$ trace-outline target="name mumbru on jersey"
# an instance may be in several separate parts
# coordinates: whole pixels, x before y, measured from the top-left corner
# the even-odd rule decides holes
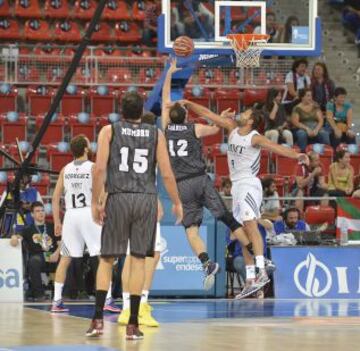
[[[188,126],[184,125],[169,125],[168,128],[168,130],[173,131],[183,131],[188,129]]]
[[[121,128],[121,134],[123,135],[135,137],[150,137],[150,131],[146,129],[137,129],[125,128]]]

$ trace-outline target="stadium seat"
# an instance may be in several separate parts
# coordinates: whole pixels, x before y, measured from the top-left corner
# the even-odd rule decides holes
[[[208,136],[203,138],[203,148],[209,147],[214,145],[218,145],[222,143],[223,143],[223,131],[221,128],[220,131],[214,135]],[[200,123],[206,125],[208,125],[207,121],[203,119],[200,118],[193,122]]]
[[[320,225],[324,223],[334,224],[335,220],[335,211],[333,207],[329,206],[308,206],[305,211],[305,221],[310,225]]]
[[[46,147],[47,151],[47,156],[50,163],[50,167],[52,170],[59,171],[68,163],[72,161],[73,161],[73,157],[71,153],[72,152],[63,152],[59,151],[56,144],[51,144],[53,145],[49,145]]]
[[[53,88],[45,86],[39,86],[35,87],[28,87],[26,94],[28,106],[28,110],[30,115],[34,116],[47,113],[51,104],[53,97],[55,93]]]
[[[27,82],[28,83],[33,83],[33,84],[39,81],[40,75],[39,70],[34,66],[33,66],[26,64],[20,64],[18,67],[18,73],[17,71],[18,76],[18,80],[22,82],[23,83]]]
[[[10,6],[10,0],[3,0],[0,4],[0,16],[2,17],[6,17],[10,16],[10,11],[11,13]]]
[[[324,174],[327,175],[329,172],[329,168],[330,166],[333,161],[334,152],[332,147],[328,145],[321,145],[320,159],[323,169]],[[314,150],[314,147],[317,148],[315,145],[320,145],[318,144],[311,144],[306,147],[306,153],[307,153]]]
[[[67,92],[64,95],[61,102],[61,112],[64,116],[68,116],[72,114],[76,114],[80,112],[85,110],[85,100],[87,95],[87,91],[78,87],[77,86],[77,90],[75,94],[71,94]]]
[[[83,134],[87,136],[89,140],[94,140],[95,136],[96,124],[96,119],[90,117],[90,120],[86,123],[80,123],[78,120],[78,116],[76,115],[70,115],[69,118],[70,133],[71,137],[73,137],[79,134]]]
[[[209,68],[205,69],[201,69],[198,74],[199,82],[202,86],[204,84],[223,85],[224,83],[224,75],[221,69],[213,68],[215,69]]]
[[[260,174],[260,179],[262,180],[269,177],[274,178],[277,190],[277,191],[280,197],[283,197],[285,193],[285,177],[280,175],[274,174]]]
[[[113,83],[128,83],[130,84],[133,80],[133,75],[131,70],[127,67],[113,67],[108,69],[106,73],[107,81]]]
[[[243,98],[243,102],[244,106],[251,106],[255,103],[263,103],[266,101],[267,95],[267,90],[265,89],[245,89],[244,91]]]
[[[76,84],[80,85],[88,83],[92,80],[94,72],[92,69],[86,66],[82,66],[77,68],[75,73],[73,77],[71,82],[74,84]]]
[[[35,41],[51,41],[53,38],[52,32],[50,28],[49,23],[43,20],[35,19],[30,19],[25,22],[24,32],[25,38],[26,40]]]
[[[298,163],[298,161],[294,159],[290,159],[286,157],[280,155],[276,155],[275,157],[276,173],[278,175],[287,176],[291,176],[296,174],[296,170]],[[298,153],[300,150],[296,145],[295,149]]]
[[[46,145],[64,140],[64,135],[65,119],[62,115],[58,114],[56,114],[56,119],[50,123],[41,141],[42,144]],[[35,119],[35,127],[37,133],[43,122],[45,116],[46,115],[42,114],[41,115],[37,115]]]
[[[53,62],[55,63],[60,61],[60,59],[56,56],[60,56],[61,52],[61,49],[51,44],[43,45],[45,44],[39,44],[34,48],[33,53],[34,55],[39,56],[37,60],[49,62]],[[29,54],[31,53],[26,53]]]
[[[26,127],[27,123],[27,119],[24,114],[19,114],[19,118],[15,121],[10,121],[6,118],[6,114],[4,114],[0,116],[1,121],[2,121],[1,125],[2,133],[2,140],[3,144],[14,144],[14,143],[17,137],[20,140],[27,140],[27,129]]]
[[[261,153],[260,164],[259,174],[262,174],[267,173],[270,171],[270,167],[271,155],[269,151],[265,149],[261,149]]]
[[[112,41],[114,40],[114,36],[112,27],[107,23],[106,22],[102,22],[97,24],[91,38],[92,43],[93,42],[107,42]],[[89,24],[90,23],[87,23],[86,28],[87,29]]]
[[[0,18],[0,39],[3,40],[19,40],[23,39],[22,32],[21,34],[19,23],[15,20],[6,18],[2,18],[1,20]]]
[[[104,10],[102,18],[106,20],[112,21],[125,20],[130,20],[131,18],[128,7],[125,1],[113,0],[108,0]]]
[[[38,177],[33,177],[32,184],[39,192],[42,196],[47,196],[49,191],[50,183],[50,179],[49,175],[43,173]],[[39,178],[38,180],[36,179]]]
[[[78,0],[75,2],[74,9],[74,14],[75,18],[80,19],[86,20],[90,20],[93,16],[95,12],[96,7],[96,3],[95,0]]]
[[[7,89],[0,89],[0,114],[5,113],[9,111],[17,111],[17,103],[18,89],[15,87],[10,85],[6,85]]]
[[[49,68],[46,75],[48,83],[54,83],[54,85],[57,85],[57,83],[60,83],[64,77],[66,72],[64,67],[57,65],[58,66],[49,67]]]
[[[57,19],[66,18],[70,17],[70,10],[69,5],[67,0],[46,0],[45,3],[44,8],[45,16],[51,19]]]
[[[184,94],[184,98],[192,101],[208,108],[210,108],[211,102],[211,93],[209,89],[205,88],[201,91],[201,95],[199,96],[194,96],[192,88],[186,88]],[[198,116],[191,111],[189,111],[189,119],[191,119]]]
[[[122,21],[115,24],[115,40],[122,42],[131,43],[136,43],[140,41],[142,37],[140,29],[137,25],[137,24],[133,22]]]
[[[116,61],[120,60],[119,59],[119,56],[122,56],[124,53],[124,51],[117,48],[110,44],[109,44],[102,46],[98,46],[98,47],[95,51],[95,56],[114,57],[116,57]],[[103,62],[107,62],[109,61],[105,61]]]
[[[15,159],[20,161],[20,158],[18,148],[16,143],[16,139],[14,139],[12,143],[13,144],[8,145],[7,149],[9,154]],[[37,164],[39,156],[39,151],[37,150],[34,155],[32,159],[32,163],[35,164]],[[23,158],[25,158],[30,149],[29,150],[23,151],[21,153]],[[18,139],[21,146],[22,139],[21,141],[19,137]],[[21,147],[20,145],[20,149],[21,151]]]
[[[96,88],[92,88],[89,95],[90,97],[91,112],[97,117],[103,115],[111,113],[115,111],[115,104],[117,96],[115,91],[113,89],[109,88],[107,94],[101,95],[98,93],[98,89]]]
[[[229,174],[228,163],[226,154],[220,154],[215,156],[214,161],[215,175],[221,177],[230,175]]]
[[[142,82],[142,84],[154,84],[159,78],[161,74],[161,72],[160,68],[157,68],[149,67],[147,68],[142,68],[140,69],[139,78],[140,82]]]
[[[237,113],[241,112],[240,111],[240,105],[241,95],[238,89],[227,89],[229,90],[221,89],[217,89],[215,92],[215,99],[216,101],[217,111],[219,114],[223,111],[229,108],[233,110]]]
[[[71,42],[78,42],[82,39],[81,38],[80,30],[77,23],[72,21],[64,20],[56,23],[55,27],[54,36],[54,40],[58,41]]]
[[[32,18],[38,18],[42,17],[42,15],[38,0],[16,0],[15,5],[15,17]]]
[[[132,10],[133,18],[138,21],[143,21],[145,18],[145,6],[143,1],[135,1],[132,7]]]

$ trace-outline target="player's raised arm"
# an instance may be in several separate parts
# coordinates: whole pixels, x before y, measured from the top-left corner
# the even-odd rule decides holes
[[[171,102],[171,87],[172,75],[179,70],[181,69],[176,66],[176,59],[172,59],[170,65],[170,66],[166,74],[166,76],[163,87],[162,94],[162,114],[161,118],[162,124],[162,129],[165,130],[165,129],[170,122],[170,119],[169,114],[170,108],[169,106]]]
[[[261,135],[254,135],[252,138],[252,145],[254,146],[258,146],[262,147],[282,156],[294,159],[298,159],[298,160],[303,162],[308,163],[308,158],[306,154],[299,153],[294,150],[294,149],[287,147],[274,143],[265,137]]]
[[[56,236],[60,236],[61,234],[62,228],[60,216],[60,202],[61,196],[63,192],[64,186],[64,169],[62,169],[59,175],[54,192],[53,191],[52,201],[52,205],[54,224],[54,231]]]
[[[237,127],[236,121],[232,119],[236,114],[229,109],[224,111],[219,115],[213,112],[207,108],[203,106],[188,100],[181,100],[180,103],[184,104],[185,107],[191,110],[197,114],[197,115],[210,120],[215,123],[218,127],[226,129],[230,132]]]
[[[110,125],[102,128],[99,134],[98,141],[98,147],[95,165],[93,170],[92,199],[92,211],[95,222],[100,224],[101,220],[98,206],[101,205],[101,200],[103,200],[105,182],[106,178],[106,173],[108,162],[110,150],[110,144],[112,133],[112,128]]]
[[[159,129],[158,133],[157,156],[158,164],[164,183],[164,185],[174,205],[173,207],[173,211],[177,218],[177,223],[181,222],[183,215],[183,211],[181,201],[179,196],[176,182],[175,177],[172,170],[168,153],[166,141],[163,134]]]

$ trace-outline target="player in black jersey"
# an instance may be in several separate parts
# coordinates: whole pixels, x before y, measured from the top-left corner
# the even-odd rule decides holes
[[[126,331],[126,338],[132,340],[144,337],[138,327],[138,316],[142,290],[144,282],[144,275],[145,257],[153,254],[157,216],[157,191],[155,183],[155,171],[158,164],[166,188],[174,205],[173,210],[177,218],[178,222],[182,220],[183,212],[173,172],[172,172],[164,136],[155,126],[147,124],[141,124],[141,118],[143,111],[143,101],[140,95],[136,93],[126,93],[122,101],[122,111],[124,120],[112,125],[106,126],[101,130],[98,140],[98,148],[93,179],[92,211],[95,222],[103,224],[101,246],[101,257],[97,273],[95,313],[89,329],[85,335],[90,336],[100,336],[103,331],[103,308],[108,287],[110,283],[113,262],[115,257],[125,256],[130,241],[131,264],[129,285],[130,293],[130,316]],[[108,196],[105,204],[99,202],[104,186]]]
[[[202,156],[202,138],[220,132],[216,126],[188,123],[186,120],[188,111],[178,103],[172,104],[170,96],[172,74],[177,71],[176,61],[172,60],[164,83],[162,95],[162,126],[167,140],[171,163],[177,182],[180,196],[184,210],[183,224],[186,231],[189,243],[203,265],[205,274],[204,287],[207,291],[213,286],[215,274],[219,271],[219,264],[211,261],[205,247],[204,243],[199,234],[199,226],[201,225],[204,207],[208,208],[215,217],[223,222],[233,233],[242,245],[251,249],[251,244],[240,225],[227,209],[224,203],[206,172],[206,166]]]

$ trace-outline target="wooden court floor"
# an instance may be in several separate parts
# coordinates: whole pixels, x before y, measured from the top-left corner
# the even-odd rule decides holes
[[[220,350],[263,351],[293,351],[309,351],[318,350],[335,351],[358,350],[360,343],[360,301],[330,300],[323,301],[309,300],[288,301],[270,300],[261,301],[255,300],[236,301],[230,300],[172,300],[153,303],[154,315],[161,323],[160,328],[142,328],[145,335],[144,340],[134,342],[125,340],[125,328],[117,325],[115,315],[106,318],[104,335],[98,339],[85,338],[84,333],[88,327],[93,308],[91,304],[69,305],[71,315],[54,315],[48,312],[49,305],[0,304],[0,351],[19,350],[53,350],[51,345],[59,347],[55,350],[75,351],[100,350],[174,351],[183,350],[216,351]],[[33,346],[28,348],[19,346]]]

